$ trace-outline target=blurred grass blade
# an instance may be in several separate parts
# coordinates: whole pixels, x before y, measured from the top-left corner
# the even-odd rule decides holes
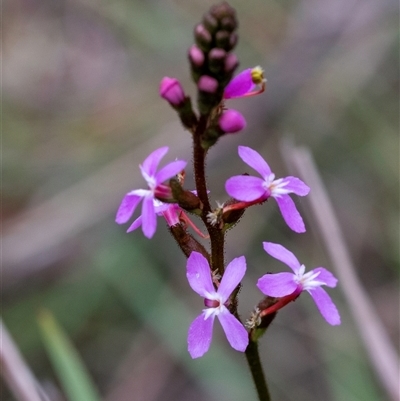
[[[58,377],[68,397],[69,401],[100,401],[100,397],[89,376],[86,368],[82,362],[80,357],[76,350],[62,329],[57,323],[52,314],[46,310],[41,310],[38,317],[38,321],[45,348]]]

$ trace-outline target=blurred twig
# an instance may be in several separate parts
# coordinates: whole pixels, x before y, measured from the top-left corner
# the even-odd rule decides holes
[[[41,388],[23,359],[17,347],[0,318],[0,325],[1,345],[0,349],[1,375],[12,393],[18,401],[49,401],[49,399],[42,388]]]
[[[399,361],[396,350],[393,346],[373,305],[357,276],[355,267],[352,261],[332,205],[310,151],[305,147],[296,147],[288,141],[284,141],[282,148],[282,152],[288,166],[308,184],[312,189],[308,197],[313,215],[327,251],[339,278],[341,287],[347,300],[350,310],[358,327],[360,336],[368,353],[371,363],[384,388],[392,401],[399,401]]]

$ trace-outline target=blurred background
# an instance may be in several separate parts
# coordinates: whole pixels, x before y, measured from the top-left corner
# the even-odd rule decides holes
[[[187,327],[203,308],[201,299],[189,288],[185,275],[185,259],[159,218],[156,236],[148,241],[139,230],[129,234],[114,222],[115,213],[125,192],[143,185],[138,166],[149,152],[162,145],[171,147],[165,163],[177,158],[191,160],[191,136],[180,127],[174,112],[158,95],[158,85],[163,76],[179,77],[188,94],[195,95],[185,54],[192,43],[192,29],[213,2],[204,0],[56,0],[7,0],[3,1],[2,170],[2,318],[26,362],[52,401],[68,400],[40,329],[43,311],[49,311],[80,356],[103,401],[207,400],[236,401],[256,399],[244,356],[230,349],[220,327],[215,327],[212,347],[203,359],[192,361],[186,350]],[[212,201],[225,201],[224,184],[227,178],[247,171],[237,154],[237,145],[254,147],[265,157],[278,177],[289,175],[280,149],[283,137],[310,148],[335,209],[359,279],[382,322],[382,327],[398,351],[399,339],[399,245],[398,124],[399,103],[398,2],[394,0],[247,0],[231,0],[238,13],[240,39],[236,51],[243,69],[261,64],[268,80],[267,91],[259,97],[229,101],[229,106],[240,110],[249,122],[245,132],[222,139],[210,152],[207,168]],[[376,401],[389,399],[373,369],[340,284],[329,292],[341,312],[342,326],[330,327],[321,317],[307,294],[280,312],[260,344],[261,354],[274,401]],[[262,296],[254,285],[261,275],[286,269],[262,251],[262,240],[282,243],[310,268],[322,265],[334,271],[312,219],[306,198],[295,200],[306,221],[307,233],[299,235],[288,230],[274,202],[248,210],[238,226],[227,234],[226,260],[245,254],[249,268],[239,297],[241,317],[246,318]],[[2,401],[15,400],[3,382]],[[193,189],[190,166],[187,171],[186,188]]]

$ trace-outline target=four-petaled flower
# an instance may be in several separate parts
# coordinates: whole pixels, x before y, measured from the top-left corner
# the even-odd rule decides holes
[[[308,194],[310,189],[305,183],[298,178],[290,176],[284,178],[276,179],[269,166],[259,153],[249,147],[239,146],[238,152],[241,159],[260,174],[262,178],[242,175],[229,178],[225,185],[227,193],[232,197],[240,201],[250,202],[257,201],[261,202],[266,200],[270,197],[274,197],[277,202],[282,215],[288,226],[294,231],[300,233],[305,231],[304,223],[293,201],[288,194],[293,193],[303,197]]]
[[[147,238],[151,238],[155,234],[157,224],[156,217],[156,213],[162,213],[164,207],[160,205],[160,210],[155,199],[160,198],[169,199],[173,196],[170,187],[162,183],[173,177],[183,170],[187,164],[185,161],[177,160],[170,163],[163,167],[160,171],[156,171],[160,161],[168,151],[168,147],[162,147],[152,152],[144,161],[143,164],[139,166],[143,177],[146,181],[148,185],[148,189],[139,189],[128,192],[123,199],[117,212],[116,221],[119,224],[124,224],[130,219],[140,201],[143,199],[142,212],[140,220],[136,219],[127,231],[129,232],[141,225],[143,233]]]
[[[192,322],[188,332],[188,350],[192,358],[199,358],[207,352],[211,344],[214,319],[217,316],[222,326],[229,343],[236,350],[243,352],[245,351],[249,341],[247,332],[243,325],[231,314],[227,308],[229,304],[229,297],[240,282],[244,275],[246,270],[246,262],[244,256],[239,257],[234,259],[229,263],[221,280],[218,290],[215,290],[211,276],[210,266],[206,258],[198,252],[193,251],[190,255],[187,262],[187,278],[192,289],[204,298],[204,303],[207,308]]]
[[[306,273],[305,272],[305,266],[300,263],[293,253],[288,250],[281,245],[269,242],[263,242],[264,250],[271,256],[279,260],[287,265],[292,269],[294,273],[286,273],[266,274],[258,280],[257,286],[264,294],[273,297],[284,297],[290,295],[294,296],[292,300],[297,298],[301,292],[306,291],[310,294],[322,315],[327,322],[332,325],[340,325],[340,316],[336,307],[328,294],[321,286],[335,287],[338,281],[329,271],[322,267],[318,267]]]

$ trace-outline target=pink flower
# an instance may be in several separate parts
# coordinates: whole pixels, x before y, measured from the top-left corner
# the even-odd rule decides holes
[[[246,97],[256,95],[263,92],[265,89],[266,80],[263,75],[263,70],[259,67],[245,69],[232,79],[226,87],[224,91],[224,99],[228,99],[242,97]],[[261,87],[257,91],[256,89],[257,85]]]
[[[220,283],[218,290],[215,289],[212,281],[210,267],[206,258],[198,252],[193,251],[189,257],[187,263],[187,278],[192,289],[204,298],[204,303],[207,308],[194,320],[190,326],[188,333],[188,350],[192,358],[197,358],[203,356],[209,349],[212,339],[212,334],[214,319],[218,317],[230,345],[236,350],[243,352],[245,351],[249,341],[247,332],[243,325],[231,314],[227,308],[230,296],[242,279],[246,270],[246,262],[244,256],[239,257],[231,261],[226,268],[225,272]]]
[[[163,182],[173,177],[184,169],[187,163],[185,161],[177,160],[170,163],[163,167],[160,171],[156,172],[159,163],[168,151],[168,147],[161,147],[153,152],[144,160],[143,164],[139,166],[143,177],[146,181],[148,185],[148,189],[139,189],[128,192],[123,199],[117,212],[116,221],[119,224],[125,224],[131,217],[141,200],[143,200],[141,219],[136,219],[128,229],[128,233],[141,225],[143,233],[147,238],[151,238],[155,234],[157,224],[156,217],[156,213],[161,213],[163,210],[157,210],[157,203],[155,204],[156,198],[168,198],[172,196],[171,189],[166,185]]]
[[[178,204],[163,203],[157,199],[153,199],[154,210],[157,216],[164,216],[165,219],[169,227],[173,226],[179,223],[179,215],[182,210]],[[141,215],[131,224],[132,225],[128,228],[127,233],[131,232],[142,226],[143,219]]]
[[[226,182],[225,187],[228,194],[232,197],[240,201],[251,202],[258,200],[261,202],[266,200],[272,196],[277,202],[284,220],[291,229],[296,232],[305,232],[305,228],[303,220],[298,211],[293,201],[288,194],[293,193],[303,197],[308,194],[310,189],[305,183],[298,178],[290,176],[278,179],[276,179],[269,166],[259,153],[249,147],[239,146],[238,151],[239,155],[243,161],[259,173],[262,178],[242,175],[229,178]]]
[[[294,273],[288,273],[266,274],[258,280],[257,286],[264,294],[273,297],[284,297],[289,295],[293,295],[293,300],[297,298],[301,292],[306,291],[310,294],[322,315],[327,322],[332,325],[340,325],[340,316],[336,307],[327,293],[321,286],[335,287],[338,281],[329,271],[322,267],[318,267],[306,273],[305,272],[305,266],[300,263],[293,253],[288,250],[281,245],[268,242],[263,242],[264,250],[271,256],[279,260],[287,265],[292,269]]]

